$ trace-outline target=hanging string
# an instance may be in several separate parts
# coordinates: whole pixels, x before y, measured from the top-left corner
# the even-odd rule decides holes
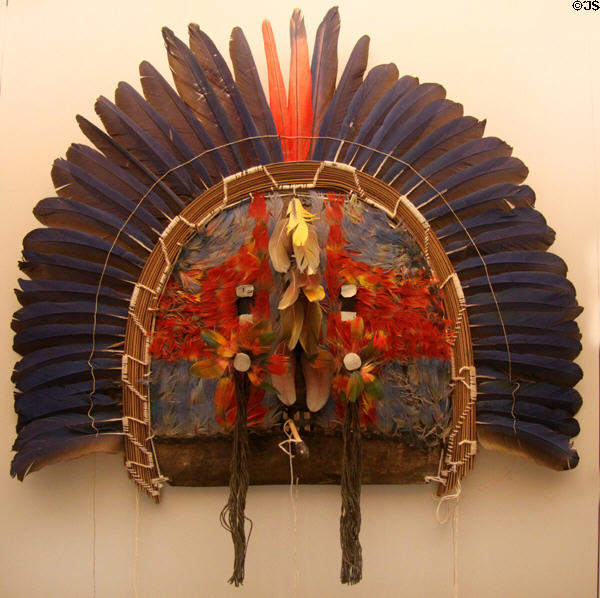
[[[459,547],[458,533],[459,531],[459,504],[462,488],[460,480],[457,480],[454,492],[446,495],[432,497],[437,501],[436,514],[436,519],[440,525],[445,525],[452,518],[452,534],[453,556],[453,598],[458,598],[459,594],[459,571],[458,567]]]
[[[361,510],[360,505],[362,460],[361,437],[358,400],[347,403],[343,432],[343,452],[341,478],[341,493],[342,505],[340,521],[340,537],[342,552],[342,561],[340,577],[342,583],[353,585],[359,582],[362,578],[362,549],[359,538],[361,523]]]
[[[293,522],[293,557],[294,579],[294,598],[297,598],[298,594],[300,575],[297,554],[297,497],[299,485],[299,477],[295,476],[293,463],[294,455],[291,449],[292,444],[300,445],[304,444],[299,436],[294,437],[294,432],[295,426],[292,419],[287,419],[283,425],[283,431],[286,436],[286,440],[282,441],[278,446],[289,457],[290,479],[290,500],[292,508]]]
[[[133,583],[134,597],[139,598],[139,544],[140,522],[140,499],[139,493],[136,489],[135,494],[135,516],[134,539],[134,555],[133,578]]]
[[[95,453],[94,455],[92,473],[92,585],[92,597],[96,598],[96,559],[97,537],[96,503],[97,469],[96,470],[97,460]]]
[[[249,393],[249,381],[245,372],[234,371],[234,379],[237,411],[233,434],[233,447],[230,472],[229,493],[228,501],[221,513],[220,517],[221,525],[231,533],[234,546],[234,567],[233,574],[227,582],[237,587],[244,582],[246,552],[252,529],[252,520],[245,516],[246,497],[249,484],[248,457],[249,447],[247,423],[247,404]],[[248,520],[250,527],[247,538],[245,532],[245,524]]]

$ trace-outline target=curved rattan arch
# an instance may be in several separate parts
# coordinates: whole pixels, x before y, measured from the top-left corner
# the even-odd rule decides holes
[[[246,200],[256,191],[317,188],[356,194],[362,200],[385,211],[392,221],[403,223],[422,249],[434,276],[439,282],[447,317],[456,322],[452,346],[452,371],[454,383],[452,394],[452,426],[439,475],[439,494],[449,491],[472,466],[474,454],[475,428],[474,408],[476,396],[474,359],[464,297],[459,280],[441,244],[427,221],[409,200],[385,183],[346,164],[327,162],[304,161],[279,163],[260,166],[232,175],[200,195],[169,223],[149,256],[138,280],[131,298],[125,338],[122,373],[123,391],[123,422],[125,437],[125,463],[127,470],[138,486],[158,502],[163,481],[154,451],[150,421],[150,399],[147,381],[150,373],[149,347],[159,300],[181,249],[200,226],[222,211]]]

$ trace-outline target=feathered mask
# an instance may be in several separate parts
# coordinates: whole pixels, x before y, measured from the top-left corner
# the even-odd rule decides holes
[[[230,485],[230,497],[220,517],[235,542],[234,585],[243,583],[246,548],[246,493],[249,483],[284,483],[289,473],[286,457],[277,448],[286,429],[305,460],[297,462],[301,481],[342,484],[342,583],[361,580],[360,483],[437,481],[440,495],[450,491],[472,466],[478,444],[523,455],[557,470],[573,468],[579,459],[570,441],[579,431],[574,416],[582,402],[574,387],[583,374],[573,360],[581,349],[576,318],[580,311],[562,259],[547,252],[555,235],[534,207],[534,192],[523,183],[528,171],[502,140],[483,136],[484,123],[463,114],[462,106],[445,98],[444,87],[399,74],[395,64],[377,65],[366,73],[369,37],[359,39],[338,79],[339,12],[333,7],[318,28],[311,57],[300,11],[292,13],[289,83],[285,85],[270,23],[262,24],[268,71],[268,94],[264,93],[252,54],[240,28],[233,29],[229,49],[233,72],[207,34],[191,24],[189,47],[166,28],[163,32],[176,90],[148,62],[140,65],[143,96],[125,82],[118,85],[113,103],[101,96],[95,106],[105,131],[78,115],[79,125],[96,149],[75,143],[52,167],[57,196],[40,201],[33,212],[44,226],[25,236],[18,298],[23,307],[14,315],[15,350],[22,355],[14,373],[18,436],[11,473],[21,478],[49,463],[124,448],[126,470],[141,489],[158,501],[162,484]]]

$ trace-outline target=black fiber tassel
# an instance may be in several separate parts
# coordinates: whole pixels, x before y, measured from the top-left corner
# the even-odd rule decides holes
[[[234,378],[237,408],[236,419],[233,434],[233,447],[230,471],[229,498],[221,513],[221,525],[231,533],[234,546],[234,571],[228,582],[237,587],[243,583],[247,541],[245,531],[245,523],[247,519],[250,523],[250,535],[253,523],[245,516],[245,508],[247,492],[249,484],[248,456],[247,404],[249,392],[249,381],[245,372],[234,371]]]
[[[340,522],[340,536],[342,552],[341,582],[351,585],[358,583],[362,578],[362,550],[359,539],[361,523],[360,498],[362,465],[361,438],[358,401],[348,403],[344,422],[343,437],[343,456],[341,478],[341,486],[342,508]]]

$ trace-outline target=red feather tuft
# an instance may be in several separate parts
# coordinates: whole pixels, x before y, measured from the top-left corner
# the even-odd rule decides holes
[[[286,139],[287,131],[286,115],[287,113],[287,104],[285,94],[285,88],[275,42],[271,25],[269,21],[265,20],[262,25],[262,30],[267,63],[269,87],[269,103],[277,131],[282,141],[284,160],[288,160]]]
[[[312,83],[305,26],[303,18],[299,9],[294,9],[290,24],[291,54],[288,105],[287,113],[288,117],[287,133],[289,136],[285,143],[287,147],[287,160],[305,160],[308,156],[311,141],[310,137],[312,130],[313,113],[312,100]]]

